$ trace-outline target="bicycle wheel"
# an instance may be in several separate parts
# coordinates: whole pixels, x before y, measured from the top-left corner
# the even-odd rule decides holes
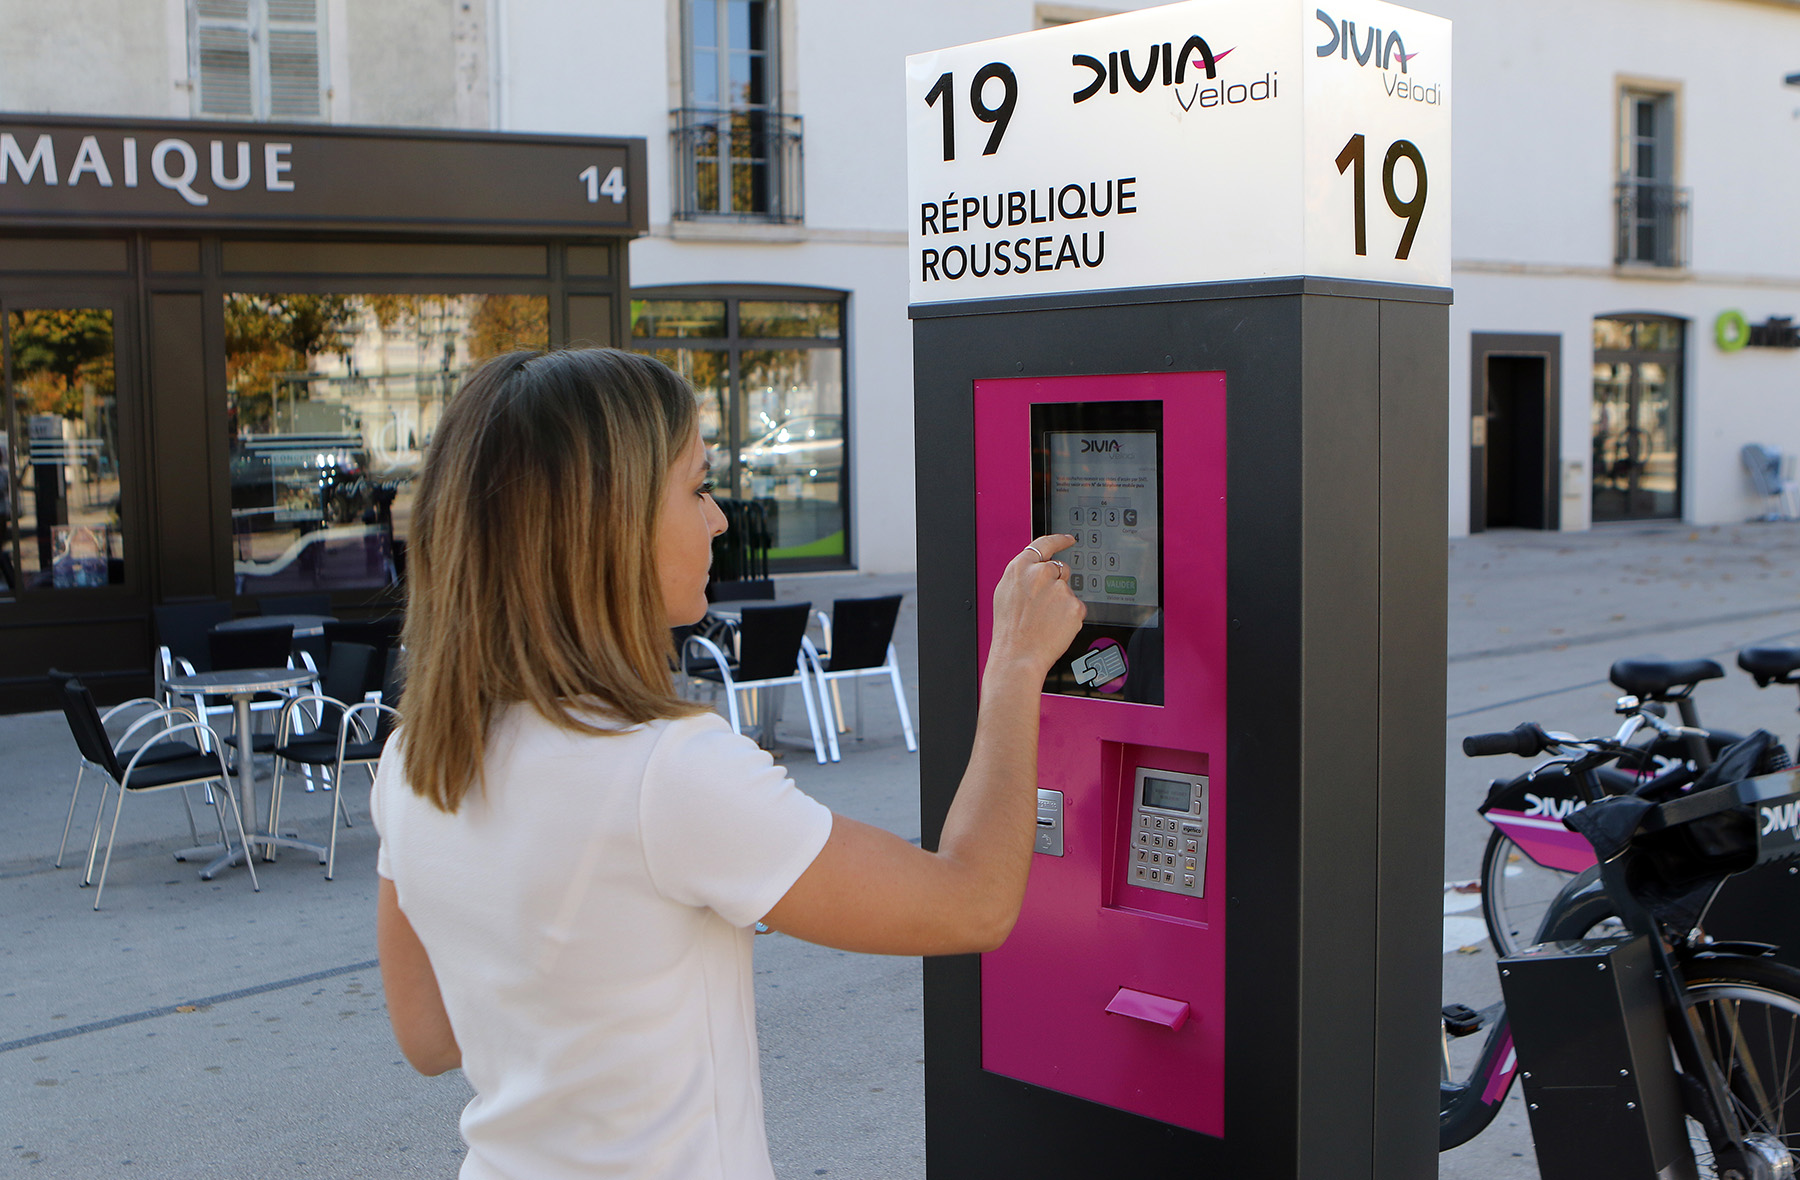
[[[1767,959],[1729,958],[1691,962],[1684,967],[1687,980],[1686,1003],[1696,1020],[1703,1050],[1711,1056],[1730,1094],[1742,1125],[1760,1153],[1773,1161],[1800,1151],[1800,972]],[[1689,1119],[1688,1127],[1701,1177],[1721,1176],[1700,1125]]]
[[[1547,909],[1572,874],[1537,864],[1500,830],[1491,833],[1484,855],[1481,873],[1482,911],[1489,935],[1498,955],[1503,956],[1514,953],[1536,942],[1536,936]]]

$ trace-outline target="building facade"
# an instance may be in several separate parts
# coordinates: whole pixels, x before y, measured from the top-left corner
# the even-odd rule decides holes
[[[1453,279],[1450,487],[1446,525],[1451,536],[1497,527],[1575,530],[1618,521],[1738,522],[1781,509],[1751,472],[1746,447],[1761,447],[1790,478],[1800,442],[1800,337],[1784,326],[1800,309],[1800,240],[1778,229],[1800,174],[1800,91],[1783,80],[1800,69],[1800,5],[1787,0],[1669,0],[1650,9],[1622,0],[1494,5],[1461,0],[1420,0],[1417,6],[1455,21]],[[652,233],[632,246],[633,281],[641,296],[712,297],[708,343],[662,353],[695,377],[719,372],[737,401],[738,443],[787,414],[843,414],[845,561],[868,570],[907,569],[930,527],[912,518],[910,330],[904,318],[904,139],[900,60],[905,54],[1145,5],[1068,5],[1009,0],[881,6],[777,0],[671,0],[658,4],[495,1],[491,82],[496,123],[515,130],[588,131],[598,109],[651,145]],[[754,405],[757,390],[781,385],[742,360],[694,368],[722,352],[717,300],[782,286],[841,303],[843,385],[794,406]],[[583,69],[588,53],[626,44],[645,51],[619,71]],[[742,490],[764,495],[768,482],[750,478]]]
[[[1778,229],[1800,177],[1800,90],[1783,84],[1800,66],[1800,7],[1787,3],[1697,0],[1646,6],[1611,1],[1495,5],[1435,0],[1428,7],[1456,21],[1454,276],[1450,533],[1505,526],[1574,529],[1621,520],[1670,519],[1706,524],[1742,521],[1772,510],[1746,465],[1744,447],[1765,446],[1791,457],[1800,446],[1800,344],[1781,325],[1800,311],[1800,238]]]
[[[775,570],[908,570],[933,530],[914,516],[913,455],[936,424],[915,422],[907,299],[904,55],[1146,5],[927,0],[901,6],[784,0],[0,0],[0,113],[271,127],[395,127],[454,133],[642,138],[647,229],[614,267],[609,246],[550,236],[542,273],[516,274],[496,255],[464,264],[360,247],[235,282],[207,244],[195,245],[219,332],[217,431],[215,531],[232,550],[231,591],[245,595],[287,567],[331,516],[393,515],[403,541],[406,491],[439,405],[469,364],[500,347],[595,340],[654,351],[694,382],[727,493],[766,507]],[[1449,533],[1508,527],[1570,530],[1628,520],[1742,521],[1781,507],[1753,478],[1746,447],[1781,458],[1799,450],[1800,241],[1783,228],[1800,161],[1800,7],[1792,0],[1583,0],[1575,5],[1418,0],[1455,23],[1453,283]],[[139,507],[118,458],[148,419],[109,385],[150,356],[147,322],[113,323],[110,309],[68,294],[70,269],[99,246],[59,249],[23,239],[0,251],[0,277],[9,281],[4,509],[10,524],[0,626],[36,618],[32,603],[85,592]],[[187,170],[225,190],[262,174],[223,148],[145,157],[158,182]],[[552,182],[595,203],[623,199],[623,178],[589,167]],[[24,130],[0,148],[0,184],[45,175]],[[108,282],[170,262],[172,249],[143,238]],[[36,512],[32,447],[43,469],[59,468],[47,513]],[[102,175],[62,147],[63,192]],[[625,272],[631,289],[603,307],[596,300]]]

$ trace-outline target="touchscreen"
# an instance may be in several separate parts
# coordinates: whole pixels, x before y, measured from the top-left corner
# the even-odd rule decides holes
[[[1075,642],[1046,678],[1045,692],[1159,706],[1163,700],[1163,638],[1164,593],[1161,542],[1162,476],[1162,405],[1156,400],[1034,404],[1031,408],[1034,533],[1067,533],[1075,541],[1056,556],[1068,566],[1068,587],[1087,605],[1086,619]]]
[[[1048,517],[1056,531],[1073,534],[1076,543],[1060,555],[1069,567],[1069,586],[1089,607],[1089,619],[1102,622],[1139,622],[1143,609],[1155,610],[1160,604],[1158,537],[1158,436],[1152,431],[1119,430],[1115,431],[1052,431],[1044,437],[1048,462]]]

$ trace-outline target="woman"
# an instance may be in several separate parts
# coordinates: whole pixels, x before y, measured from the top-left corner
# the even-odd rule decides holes
[[[661,364],[635,353],[592,350],[498,357],[474,373],[445,410],[419,484],[410,546],[405,722],[379,772],[372,804],[380,834],[378,935],[383,978],[396,1037],[410,1062],[425,1075],[461,1066],[477,1095],[464,1111],[465,1180],[581,1177],[768,1178],[754,1022],[750,933],[755,923],[838,949],[913,955],[974,952],[999,946],[1018,914],[1034,839],[1038,695],[1048,667],[1072,640],[1084,614],[1052,556],[1073,539],[1042,537],[1010,564],[999,584],[974,752],[935,853],[829,811],[800,792],[769,756],[708,711],[675,695],[669,671],[668,629],[703,617],[711,542],[726,526],[713,499],[692,390]]]

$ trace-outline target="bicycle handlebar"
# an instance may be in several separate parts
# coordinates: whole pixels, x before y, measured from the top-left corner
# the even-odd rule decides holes
[[[1475,757],[1512,754],[1524,757],[1532,757],[1543,752],[1554,743],[1537,723],[1526,722],[1507,732],[1469,735],[1463,739],[1462,748],[1466,756]]]

